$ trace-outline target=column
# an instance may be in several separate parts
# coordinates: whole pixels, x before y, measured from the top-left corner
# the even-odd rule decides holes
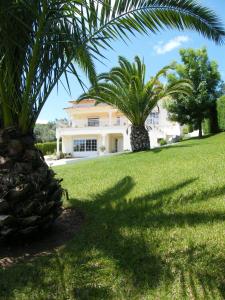
[[[104,153],[108,153],[108,136],[107,134],[103,134],[101,135],[102,141],[100,149],[100,155],[103,155]]]
[[[60,155],[60,137],[57,137],[57,156]]]
[[[107,133],[105,136],[105,145],[106,149],[105,152],[108,153],[109,153],[109,136]]]
[[[102,134],[102,146],[106,147],[106,134]]]

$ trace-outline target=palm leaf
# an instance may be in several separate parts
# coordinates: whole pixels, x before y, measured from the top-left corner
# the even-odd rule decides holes
[[[92,84],[97,82],[94,60],[103,58],[102,49],[110,47],[111,40],[117,38],[128,39],[129,35],[137,32],[149,34],[156,33],[160,30],[175,28],[181,30],[186,28],[195,30],[218,43],[222,43],[225,35],[221,22],[213,12],[191,0],[114,0],[50,0],[1,0],[0,5],[0,114],[1,119],[0,126],[18,126],[24,133],[32,130],[36,120],[48,97],[65,72],[73,72],[79,82],[81,82],[78,70],[81,69],[86,73]],[[142,87],[143,82],[134,80],[131,87],[132,93],[131,101],[135,107],[135,96]],[[128,80],[129,76],[128,71],[114,76],[120,86],[123,79]],[[139,65],[139,73],[142,72],[140,62],[136,61]],[[121,60],[121,64],[127,65],[126,61]],[[130,71],[135,67],[130,65]]]
[[[159,80],[160,77],[166,75],[168,71],[174,69],[167,66],[163,68],[145,84],[146,70],[145,64],[141,61],[139,57],[135,57],[134,63],[129,62],[125,57],[119,57],[119,66],[111,69],[110,73],[104,73],[98,76],[98,82],[97,87],[91,87],[88,92],[81,95],[78,101],[88,98],[96,99],[97,103],[101,102],[106,103],[120,110],[130,121],[133,125],[140,126],[144,124],[149,114],[159,101],[178,92],[179,94],[188,95],[192,92],[192,86],[189,80],[181,80],[169,85],[163,85]]]

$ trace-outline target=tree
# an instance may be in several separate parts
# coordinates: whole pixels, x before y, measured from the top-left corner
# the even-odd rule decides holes
[[[67,72],[72,72],[80,83],[82,83],[78,74],[78,67],[85,71],[91,82],[95,85],[96,77],[94,58],[102,58],[101,49],[110,46],[111,39],[127,37],[128,33],[154,33],[163,28],[193,29],[218,43],[223,41],[225,34],[223,27],[216,15],[211,11],[192,0],[186,1],[164,0],[117,0],[113,2],[108,0],[0,0],[0,7],[0,200],[0,238],[24,236],[40,229],[48,227],[61,212],[61,203],[62,191],[59,180],[55,179],[52,170],[49,170],[40,152],[35,148],[34,143],[33,131],[35,123],[49,95],[63,74],[67,80]]]
[[[98,103],[103,102],[113,106],[120,110],[129,120],[132,124],[131,129],[131,143],[132,151],[141,151],[150,149],[149,135],[145,125],[146,120],[153,108],[157,105],[158,101],[174,93],[190,93],[191,87],[187,81],[176,81],[176,83],[169,86],[160,83],[159,78],[166,75],[171,66],[168,66],[162,69],[146,83],[146,66],[136,55],[134,63],[130,63],[127,59],[119,56],[119,66],[114,68],[108,73],[104,73],[98,76],[98,81],[97,88],[91,87],[89,91],[81,96],[79,100],[87,98],[95,99]]]
[[[37,143],[47,142],[54,141],[56,138],[55,133],[56,129],[56,125],[55,122],[50,122],[46,124],[36,124],[34,130],[34,135]]]
[[[193,92],[189,97],[179,94],[174,94],[172,99],[167,106],[171,119],[179,122],[182,124],[191,124],[194,128],[199,130],[199,137],[202,137],[202,123],[205,118],[210,118],[212,131],[217,131],[218,127],[216,109],[216,102],[221,91],[221,79],[217,64],[215,61],[210,61],[208,57],[206,48],[196,50],[192,49],[184,49],[180,50],[181,59],[184,64],[176,64],[176,74],[170,74],[168,77],[170,83],[173,83],[181,79],[190,79],[193,85]]]
[[[67,119],[66,118],[64,119],[57,119],[54,121],[49,122],[46,124],[36,124],[34,128],[34,134],[36,141],[36,142],[40,143],[45,142],[55,141],[56,139],[56,129],[57,125],[64,126],[69,126],[69,123]]]

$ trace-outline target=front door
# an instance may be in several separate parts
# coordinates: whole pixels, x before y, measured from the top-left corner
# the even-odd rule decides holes
[[[115,142],[115,152],[118,152],[118,139],[116,137]]]

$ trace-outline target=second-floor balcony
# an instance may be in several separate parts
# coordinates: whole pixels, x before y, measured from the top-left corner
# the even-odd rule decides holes
[[[72,120],[71,123],[71,127],[74,128],[85,128],[108,127],[127,127],[128,125],[128,121],[124,118],[116,119],[112,119],[111,121],[107,120],[104,120],[92,118],[91,119],[85,120]]]
[[[82,135],[93,134],[99,135],[106,134],[114,134],[112,133],[124,134],[129,126],[129,121],[125,118],[121,117],[121,118],[104,119],[98,118],[100,119],[94,118],[82,119],[78,120],[78,119],[73,120],[66,126],[57,126],[56,135],[58,139],[61,136]]]

